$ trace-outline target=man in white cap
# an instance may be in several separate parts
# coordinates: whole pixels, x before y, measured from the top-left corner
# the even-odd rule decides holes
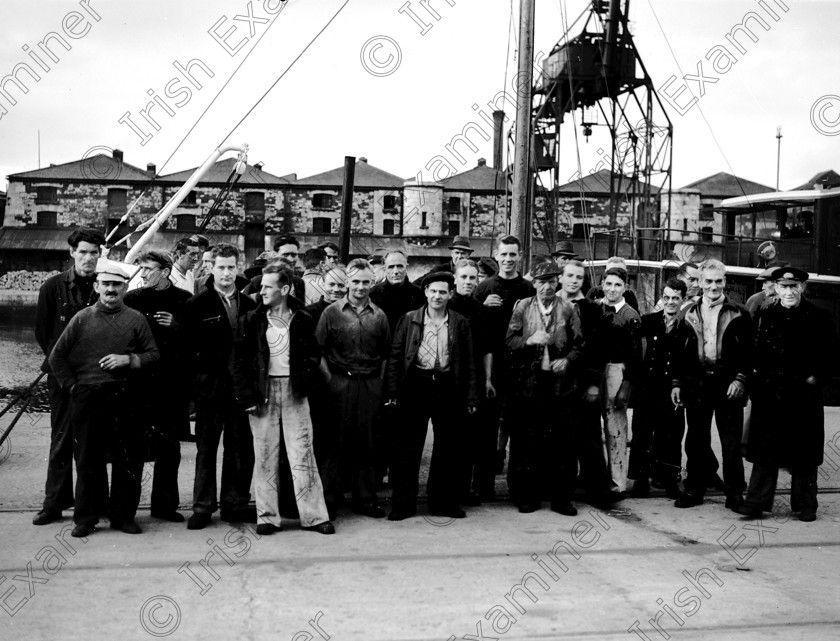
[[[139,443],[140,427],[134,420],[136,414],[128,374],[130,370],[147,367],[159,359],[159,352],[147,322],[142,313],[126,307],[123,302],[130,276],[120,264],[100,258],[94,288],[100,298],[97,303],[78,312],[63,331],[49,358],[50,367],[58,382],[70,394],[70,414],[73,433],[73,450],[77,473],[72,537],[85,537],[93,531],[108,502],[111,527],[133,535],[141,531],[134,520],[140,494],[143,459]],[[109,503],[105,453],[108,444],[112,457],[112,477]]]

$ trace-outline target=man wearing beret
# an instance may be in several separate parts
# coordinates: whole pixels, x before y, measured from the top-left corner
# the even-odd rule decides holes
[[[430,514],[461,519],[467,515],[457,504],[459,477],[459,449],[463,419],[476,413],[478,400],[476,365],[469,322],[465,317],[447,308],[454,286],[454,275],[448,272],[433,272],[425,277],[423,283],[427,304],[420,309],[405,314],[399,322],[392,342],[386,377],[388,404],[398,408],[401,419],[395,439],[395,454],[391,470],[393,489],[393,508],[388,518],[392,521],[402,520],[416,514],[419,468],[429,420],[434,424],[434,442],[427,489]]]
[[[810,522],[816,520],[817,500],[817,468],[823,462],[824,430],[823,387],[830,377],[832,360],[837,355],[837,338],[829,314],[802,297],[808,273],[794,267],[776,267],[769,277],[775,288],[775,301],[757,311],[752,399],[753,403],[746,456],[753,464],[746,500],[734,511],[749,517],[760,517],[763,511],[772,511],[779,467],[789,468],[791,472],[791,511],[798,512],[800,521]]]
[[[159,353],[150,329],[142,313],[125,306],[123,302],[129,276],[121,265],[102,258],[97,265],[94,287],[99,296],[98,303],[77,313],[61,335],[49,358],[50,367],[59,384],[70,393],[70,417],[73,433],[73,451],[77,472],[72,537],[85,537],[93,531],[108,502],[108,484],[104,446],[109,445],[112,456],[112,475],[109,507],[111,528],[134,534],[142,532],[134,520],[140,496],[143,456],[139,445],[140,427],[134,419],[136,405],[131,396],[130,371],[147,367],[158,360]]]
[[[550,493],[552,511],[573,517],[577,512],[571,502],[577,470],[577,454],[574,442],[575,422],[572,415],[577,398],[574,372],[577,362],[582,358],[583,339],[577,307],[556,294],[561,270],[553,261],[537,264],[531,271],[537,295],[517,301],[507,329],[506,344],[511,354],[509,361],[511,370],[510,397],[511,409],[518,419],[510,430],[510,455],[508,481],[512,500],[523,514],[539,510],[542,494]],[[550,486],[543,487],[543,478]]]

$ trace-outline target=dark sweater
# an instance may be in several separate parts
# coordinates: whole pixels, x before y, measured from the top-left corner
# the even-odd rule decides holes
[[[532,284],[519,275],[512,279],[504,279],[497,275],[483,281],[479,284],[475,295],[477,300],[482,304],[492,293],[500,296],[503,302],[502,306],[492,307],[484,306],[485,313],[484,318],[489,351],[496,356],[503,356],[505,352],[505,341],[510,320],[516,302],[521,299],[528,298],[535,295],[536,291]]]
[[[159,352],[147,322],[141,313],[123,305],[115,310],[108,309],[98,302],[93,306],[83,309],[73,317],[56,344],[49,358],[51,370],[61,386],[66,389],[76,384],[97,385],[124,380],[129,370],[148,366],[159,359]],[[130,355],[130,366],[107,371],[100,368],[99,361],[108,354]]]
[[[187,300],[191,298],[190,293],[171,285],[165,289],[143,288],[130,291],[126,295],[124,301],[127,306],[142,313],[146,319],[161,354],[161,359],[170,359],[176,357],[181,346],[179,339],[180,335],[179,326],[183,319],[184,307]],[[168,312],[173,314],[175,325],[166,327],[156,322],[154,315],[158,312]]]
[[[388,319],[390,329],[392,334],[395,332],[398,321],[406,313],[417,309],[425,304],[425,297],[421,288],[406,279],[399,285],[394,285],[387,281],[379,283],[372,288],[370,295],[371,301],[382,309]]]

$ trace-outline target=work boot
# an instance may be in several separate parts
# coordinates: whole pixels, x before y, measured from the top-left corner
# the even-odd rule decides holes
[[[32,523],[37,526],[46,525],[61,519],[62,518],[62,514],[60,510],[53,510],[44,508],[33,517]]]

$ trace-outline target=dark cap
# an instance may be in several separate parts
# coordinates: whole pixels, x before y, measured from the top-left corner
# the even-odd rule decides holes
[[[572,258],[578,256],[573,245],[572,241],[566,240],[556,242],[554,250],[551,255],[555,257],[559,256]]]
[[[449,249],[459,249],[471,252],[474,251],[470,244],[469,238],[465,236],[456,236],[453,241],[453,244],[449,246]]]
[[[808,273],[803,270],[793,267],[786,266],[774,268],[769,278],[778,284],[787,285],[802,283],[806,282],[808,279]]]
[[[761,281],[771,280],[771,275],[777,268],[782,267],[786,267],[790,263],[778,261],[774,261],[756,277],[756,280]]]
[[[543,262],[534,266],[531,270],[531,275],[534,280],[537,280],[554,276],[558,276],[562,274],[560,267],[553,262]]]
[[[424,289],[434,282],[444,282],[448,283],[449,289],[452,290],[455,285],[455,276],[451,272],[445,271],[440,271],[436,272],[431,272],[422,278],[421,285]]]
[[[373,255],[369,255],[367,259],[371,265],[377,265],[384,264],[384,259],[382,255],[377,254]]]

